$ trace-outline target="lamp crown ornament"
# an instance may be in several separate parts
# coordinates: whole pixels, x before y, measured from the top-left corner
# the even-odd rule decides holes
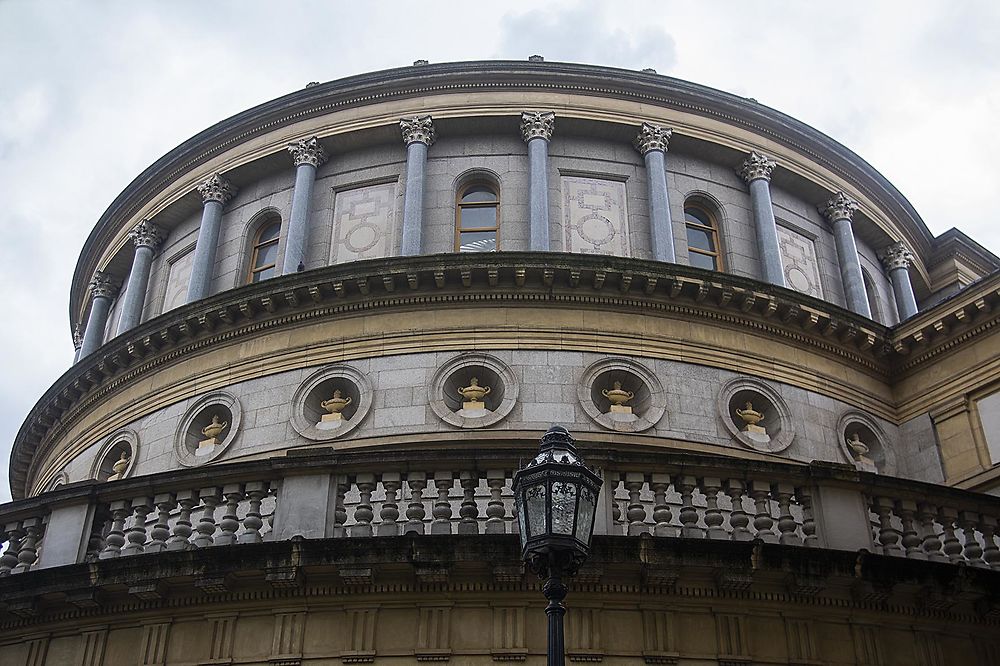
[[[819,211],[830,223],[840,219],[844,219],[851,220],[854,213],[859,207],[857,201],[852,198],[845,193],[840,191],[833,197],[823,204],[817,207]]]
[[[776,163],[764,154],[753,150],[750,155],[743,163],[737,173],[748,185],[753,181],[759,179],[770,180],[772,172],[776,165]]]
[[[93,298],[97,298],[101,297],[112,298],[117,294],[119,285],[112,275],[104,271],[95,271],[94,275],[89,285],[90,290]]]
[[[913,253],[901,242],[897,242],[885,248],[878,253],[886,271],[890,271],[898,269],[907,269],[914,259]]]
[[[300,139],[287,145],[287,149],[292,156],[293,162],[296,167],[307,164],[317,168],[323,164],[328,160],[328,156],[326,152],[316,136],[306,139]]]
[[[547,141],[551,139],[554,128],[555,113],[550,111],[524,111],[522,114],[520,127],[524,141],[527,142],[536,138],[540,138]]]
[[[432,145],[436,139],[436,135],[432,117],[428,115],[400,119],[400,126],[404,143],[408,146],[413,143],[422,143],[428,146]]]
[[[224,205],[235,196],[238,190],[226,179],[222,177],[219,173],[215,173],[199,185],[197,189],[201,195],[205,204],[213,200]]]
[[[159,226],[149,220],[143,219],[128,233],[136,248],[143,247],[148,247],[155,250],[162,242],[164,235]]]
[[[645,122],[641,126],[639,132],[633,142],[634,147],[643,155],[653,150],[659,150],[666,152],[668,148],[669,141],[672,135],[672,129]]]

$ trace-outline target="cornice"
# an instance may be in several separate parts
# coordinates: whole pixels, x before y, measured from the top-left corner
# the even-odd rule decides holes
[[[933,237],[909,202],[885,178],[855,153],[810,126],[749,99],[684,81],[650,73],[567,63],[507,61],[481,61],[424,65],[369,73],[311,86],[244,111],[201,132],[162,157],[133,180],[103,214],[84,245],[74,275],[70,297],[70,318],[73,323],[85,296],[83,287],[96,267],[95,258],[135,214],[182,174],[195,171],[210,159],[251,138],[302,120],[346,108],[358,107],[389,100],[447,93],[497,90],[562,92],[631,100],[693,113],[752,131],[764,140],[776,142],[808,157],[840,177],[878,204],[922,257],[930,250]]]
[[[271,330],[351,313],[456,304],[521,304],[571,308],[653,312],[740,327],[820,353],[878,378],[886,379],[891,371],[890,329],[827,302],[748,278],[651,261],[581,254],[507,253],[397,257],[344,264],[284,276],[231,290],[185,305],[153,319],[116,338],[73,366],[47,391],[29,413],[15,440],[9,472],[13,494],[23,497],[32,460],[88,407],[171,363],[217,345]]]

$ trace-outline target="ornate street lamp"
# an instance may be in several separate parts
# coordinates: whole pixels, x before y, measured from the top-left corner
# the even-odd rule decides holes
[[[588,467],[576,451],[575,442],[566,429],[560,426],[552,426],[543,437],[538,455],[514,475],[513,486],[518,515],[523,561],[541,578],[548,578],[542,590],[549,603],[546,608],[548,619],[548,666],[564,666],[563,618],[565,611],[562,601],[568,592],[561,579],[575,574],[589,554],[598,496],[602,483],[601,477]]]

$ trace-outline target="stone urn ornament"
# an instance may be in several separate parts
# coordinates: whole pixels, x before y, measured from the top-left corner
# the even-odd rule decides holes
[[[201,430],[206,439],[200,441],[197,449],[195,455],[205,455],[211,452],[214,447],[219,443],[219,435],[228,427],[229,423],[221,420],[218,414],[213,414],[211,423]]]
[[[632,407],[625,404],[635,397],[634,392],[623,390],[621,381],[615,381],[611,390],[606,389],[602,390],[602,395],[608,399],[610,403],[610,413],[615,413],[632,414]]]
[[[107,481],[113,481],[122,479],[129,464],[130,460],[130,455],[127,450],[123,450],[119,460],[114,463],[113,468],[113,473],[108,477]]]
[[[321,402],[321,405],[328,413],[321,416],[321,422],[348,420],[341,413],[352,401],[351,397],[344,398],[340,389],[335,390],[331,399]]]
[[[764,414],[754,409],[751,401],[746,401],[744,409],[736,409],[736,414],[744,421],[745,427],[745,431],[749,433],[766,434],[766,430],[763,426],[757,425],[763,420]]]
[[[491,387],[487,386],[480,386],[479,381],[477,377],[472,377],[469,386],[457,389],[458,393],[464,398],[463,406],[463,410],[485,410],[486,408],[483,398],[491,392]]]
[[[860,440],[860,435],[856,430],[846,441],[847,444],[853,455],[856,467],[862,471],[877,472],[875,461],[866,455],[870,452],[870,447]]]

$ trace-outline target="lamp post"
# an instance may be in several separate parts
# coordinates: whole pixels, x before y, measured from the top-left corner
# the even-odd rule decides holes
[[[592,535],[598,496],[602,483],[601,477],[588,467],[576,451],[575,442],[566,429],[560,426],[552,426],[542,438],[538,455],[514,475],[513,486],[518,516],[523,561],[541,578],[547,579],[542,591],[548,602],[546,609],[548,620],[548,666],[564,666],[563,601],[568,591],[561,578],[573,576],[588,557]]]

